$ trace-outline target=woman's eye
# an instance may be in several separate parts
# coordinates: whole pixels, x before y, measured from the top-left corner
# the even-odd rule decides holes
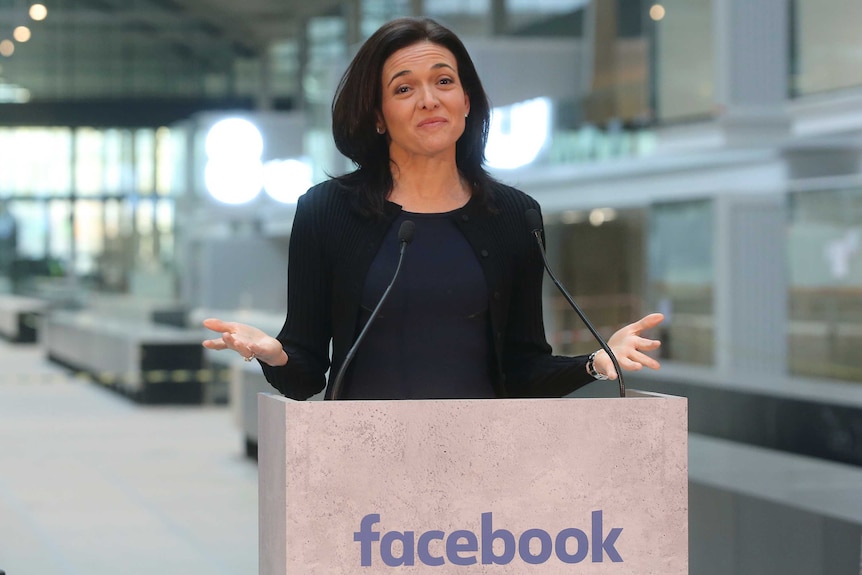
[[[396,89],[396,93],[401,94],[406,93],[409,91],[409,87],[405,86],[401,86]]]
[[[445,84],[452,84],[454,81],[450,78],[442,78],[440,81],[440,83]]]

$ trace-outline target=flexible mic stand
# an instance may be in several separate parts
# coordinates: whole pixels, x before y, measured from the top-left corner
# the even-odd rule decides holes
[[[348,352],[336,377],[333,384],[330,399],[335,400],[339,397],[343,383],[343,379],[346,373],[348,367],[356,353],[360,344],[377,316],[382,306],[394,285],[402,266],[407,245],[412,241],[415,226],[412,221],[407,220],[402,223],[399,229],[398,236],[400,243],[400,250],[399,257],[396,269],[390,282],[364,326],[356,340]]]
[[[554,283],[569,304],[575,311],[604,351],[608,354],[616,370],[619,384],[619,389],[620,397],[625,397],[626,390],[622,371],[614,354],[608,345],[600,335],[567,291],[555,276],[549,265],[541,238],[542,227],[540,218],[538,212],[534,209],[528,209],[525,214],[527,222],[530,232],[536,239],[543,262],[544,267]]]

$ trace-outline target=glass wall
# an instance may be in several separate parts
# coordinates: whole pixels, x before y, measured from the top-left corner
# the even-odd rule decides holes
[[[859,24],[862,20],[862,3],[857,0],[792,0],[793,10],[791,92],[796,96],[862,85],[862,67],[859,62],[862,51],[862,35],[859,31]]]
[[[862,188],[791,194],[788,245],[790,279],[789,306],[790,326],[789,341],[790,373],[797,375],[862,381],[862,299]]]
[[[665,313],[665,320],[661,327],[661,357],[692,364],[710,365],[714,363],[714,342],[715,338],[713,292],[715,271],[713,261],[713,208],[711,200],[657,204],[650,209],[648,256],[648,289],[650,309]]]
[[[474,38],[486,36],[548,39],[571,42],[577,55],[558,73],[572,77],[572,96],[553,100],[548,142],[535,161],[540,164],[581,163],[648,155],[655,149],[655,124],[705,118],[714,114],[712,15],[712,0],[670,0],[659,2],[648,0],[541,0],[413,2],[406,0],[364,0],[360,3],[361,17],[359,32],[362,40],[388,19],[411,14],[419,5],[427,15],[452,27],[468,43]],[[315,157],[333,154],[327,146],[329,104],[336,80],[355,46],[345,46],[349,30],[344,17],[312,18],[307,28],[311,56],[305,77],[307,108],[314,117],[308,145]]]
[[[645,209],[616,210],[609,208],[597,208],[590,210],[574,210],[547,217],[546,234],[547,249],[557,276],[566,287],[595,328],[606,338],[619,328],[639,318],[644,313]],[[555,353],[568,354],[585,354],[597,350],[597,344],[587,328],[551,282],[546,282],[545,312],[548,317],[547,328]]]
[[[18,128],[0,129],[0,220],[5,220],[0,259],[0,274],[7,279],[11,290],[22,293],[37,292],[54,280],[72,277],[95,290],[127,291],[133,274],[141,270],[168,270],[172,267],[174,200],[168,195],[171,176],[170,133],[167,129]]]
[[[714,77],[712,0],[664,0],[648,8],[653,29],[654,98],[656,120],[666,122],[708,117],[714,113]]]
[[[659,2],[640,0],[599,0],[568,5],[569,11],[541,19],[534,16],[530,24],[512,28],[512,35],[555,38],[568,37],[579,46],[581,55],[566,72],[583,91],[572,98],[554,102],[553,128],[548,149],[539,161],[554,163],[578,163],[647,155],[654,151],[656,142],[654,130],[655,125],[705,119],[715,115],[712,0],[670,0]],[[513,14],[509,20],[519,21]]]

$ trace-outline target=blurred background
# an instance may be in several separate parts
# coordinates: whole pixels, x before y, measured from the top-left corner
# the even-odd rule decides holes
[[[862,104],[862,4],[857,0],[130,0],[0,0],[0,336],[0,535],[0,568],[9,574],[251,573],[257,570],[256,393],[270,390],[256,365],[200,348],[202,318],[214,316],[253,323],[275,335],[284,318],[287,251],[295,200],[311,185],[351,168],[332,143],[329,110],[336,83],[359,44],[382,23],[398,15],[430,15],[452,28],[466,43],[495,108],[486,159],[493,175],[532,194],[542,205],[551,264],[593,322],[605,335],[649,311],[663,311],[661,372],[629,375],[628,386],[689,397],[691,574],[862,574]],[[546,281],[545,322],[555,353],[588,353],[597,347],[576,316]],[[614,385],[592,384],[577,396],[614,396]]]

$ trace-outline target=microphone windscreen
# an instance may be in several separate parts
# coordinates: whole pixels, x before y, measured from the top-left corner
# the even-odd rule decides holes
[[[409,244],[413,238],[415,226],[413,222],[409,220],[405,220],[401,225],[398,232],[398,237],[399,241]]]
[[[534,233],[542,230],[542,226],[541,219],[537,210],[531,208],[525,211],[525,215],[528,228],[531,233]]]

